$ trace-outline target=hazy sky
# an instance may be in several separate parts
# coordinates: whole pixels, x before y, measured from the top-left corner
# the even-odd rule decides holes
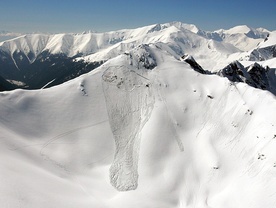
[[[276,0],[193,0],[76,0],[0,0],[0,30],[6,30],[14,32],[79,32],[91,30],[101,32],[129,28],[133,28],[158,23],[164,23],[174,21],[180,21],[186,23],[192,23],[204,30],[213,30],[222,28],[227,29],[234,26],[245,24],[251,27],[263,27],[272,30],[276,30]]]

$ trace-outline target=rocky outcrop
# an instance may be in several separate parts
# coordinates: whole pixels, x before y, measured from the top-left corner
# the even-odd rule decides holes
[[[182,56],[181,59],[187,63],[196,71],[202,74],[210,74],[210,72],[203,69],[195,60],[192,56],[186,54]]]
[[[262,61],[270,59],[276,57],[276,45],[272,45],[267,47],[254,49],[250,54],[249,57],[249,61]]]
[[[245,82],[250,79],[250,76],[244,67],[240,62],[236,61],[234,61],[218,72],[218,76],[219,75],[223,77],[227,77],[230,81],[235,82]]]
[[[254,64],[248,67],[247,70],[250,76],[251,80],[248,80],[248,84],[256,88],[267,90],[270,90],[271,88],[268,78],[268,73],[269,68],[265,68],[256,63],[254,63]]]
[[[132,65],[138,68],[139,69],[143,68],[146,69],[150,69],[150,70],[156,67],[157,65],[153,52],[151,50],[150,46],[147,44],[142,44],[140,45],[129,52],[125,52],[125,55],[129,56],[130,61],[130,65]]]
[[[228,78],[231,82],[241,82],[246,83],[251,86],[257,88],[270,91],[275,94],[273,90],[274,87],[269,78],[269,74],[270,68],[265,68],[260,65],[256,63],[248,67],[244,67],[240,62],[236,61],[231,63],[217,73],[220,76]]]

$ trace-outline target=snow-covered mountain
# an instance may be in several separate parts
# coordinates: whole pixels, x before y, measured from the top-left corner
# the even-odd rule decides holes
[[[248,60],[239,62],[233,62],[235,56],[244,57],[245,52],[230,43],[225,42],[218,32],[204,32],[194,26],[181,23],[168,23],[131,30],[125,30],[101,34],[64,35],[67,44],[68,37],[100,36],[103,44],[92,54],[79,50],[63,48],[65,43],[58,41],[62,45],[49,47],[47,37],[47,47],[41,47],[37,55],[29,56],[29,61],[38,64],[37,60],[44,62],[54,57],[58,60],[65,59],[71,60],[70,64],[89,64],[104,61],[92,71],[62,84],[47,89],[29,90],[19,89],[0,93],[0,156],[0,207],[52,208],[101,207],[107,208],[152,207],[165,208],[188,207],[214,208],[229,207],[274,208],[276,201],[275,187],[276,161],[276,100],[270,89],[262,90],[262,87],[276,86],[274,58],[256,63]],[[23,58],[31,51],[31,45],[25,45],[25,51],[19,51]],[[26,36],[15,40],[23,48],[22,40],[31,40]],[[9,41],[0,44],[13,48],[14,42]],[[68,52],[62,54],[52,49],[60,47]],[[213,70],[224,59],[224,68]],[[109,41],[112,34],[115,39],[113,44]],[[204,57],[214,58],[209,60],[203,61]],[[6,47],[6,54],[12,52]],[[252,50],[257,48],[252,42]],[[231,51],[237,53],[228,56]]]
[[[24,35],[14,39],[6,41],[0,43],[0,75],[6,79],[18,81],[25,83],[25,88],[40,88],[46,84],[55,80],[61,80],[52,85],[59,84],[69,79],[77,76],[93,69],[104,62],[121,54],[141,44],[155,44],[172,55],[177,58],[186,54],[192,55],[199,64],[208,71],[218,71],[231,62],[237,60],[263,61],[275,57],[273,46],[268,50],[266,49],[265,55],[257,55],[265,53],[260,48],[266,39],[274,45],[274,34],[264,29],[255,29],[244,26],[238,26],[228,30],[220,30],[212,32],[207,32],[200,29],[194,25],[177,22],[152,25],[140,28],[101,33],[95,33],[87,32],[79,34],[55,34],[51,35],[39,34],[34,34]],[[77,70],[73,63],[77,60],[86,62],[78,64]],[[40,77],[45,78],[39,81],[40,85],[35,81]],[[93,66],[87,67],[87,63],[93,62]],[[76,74],[70,77],[68,74]]]
[[[249,56],[249,60],[252,61],[257,61],[261,60],[262,61],[272,59],[276,57],[276,32],[271,32],[265,39],[265,40],[258,45],[258,47],[252,50]]]

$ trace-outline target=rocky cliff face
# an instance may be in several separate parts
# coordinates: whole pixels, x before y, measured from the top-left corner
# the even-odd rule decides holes
[[[254,64],[248,67],[247,70],[251,78],[251,80],[248,80],[248,84],[256,88],[267,90],[270,90],[271,88],[271,84],[269,83],[268,76],[268,72],[269,68],[265,68],[256,63],[254,63]]]
[[[273,58],[275,58],[276,56],[276,45],[272,45],[274,46],[267,46],[269,47],[255,49],[250,53],[249,57],[249,61],[262,61],[267,60]]]
[[[249,79],[249,75],[247,71],[246,71],[244,67],[240,62],[236,61],[231,63],[224,68],[218,72],[218,76],[219,75],[223,77],[227,77],[230,81],[235,82],[245,82]]]
[[[210,74],[210,72],[203,69],[195,60],[192,56],[186,54],[182,56],[181,59],[187,63],[196,71],[202,74]]]
[[[236,61],[231,63],[217,73],[219,76],[226,77],[232,82],[242,82],[259,89],[271,91],[273,93],[275,93],[273,89],[273,84],[270,80],[269,77],[273,78],[270,76],[276,76],[271,73],[270,74],[270,70],[273,70],[268,67],[265,68],[258,64],[259,63],[253,63],[255,64],[248,66],[250,67],[244,67],[240,62]]]

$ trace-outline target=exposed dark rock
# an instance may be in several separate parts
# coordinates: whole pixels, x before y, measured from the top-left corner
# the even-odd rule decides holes
[[[263,48],[259,48],[255,49],[250,53],[249,57],[249,61],[262,61],[270,59],[276,57],[276,45],[274,45],[267,47]]]
[[[147,32],[148,34],[154,32],[162,30],[162,28],[160,24],[157,24]]]
[[[210,74],[210,72],[203,69],[195,60],[192,56],[186,54],[182,56],[181,59],[182,59],[187,63],[196,71],[202,74]]]
[[[270,86],[268,79],[267,71],[269,70],[268,68],[266,69],[259,65],[260,64],[255,63],[254,64],[247,68],[247,70],[251,78],[251,80],[247,80],[247,83],[252,86],[261,89],[266,90],[270,90],[271,87]]]
[[[272,81],[270,81],[269,76],[270,68],[265,68],[260,65],[256,63],[250,66],[245,68],[240,62],[236,61],[231,63],[217,73],[219,76],[226,77],[231,81],[234,82],[241,82],[246,83],[251,86],[257,88],[264,90],[267,90],[275,94],[275,93]]]
[[[230,81],[235,82],[246,82],[247,79],[250,79],[250,76],[244,67],[240,62],[236,61],[234,61],[218,72],[218,75],[225,77],[227,77]]]
[[[129,55],[132,60],[132,62],[135,62],[136,66],[137,64],[138,69],[143,68],[148,69],[152,69],[156,67],[157,65],[157,63],[154,56],[153,55],[149,46],[150,45],[145,44],[141,44],[141,45],[131,52]]]
[[[264,42],[266,42],[268,40],[269,36],[269,34],[267,34],[266,39],[265,37]]]

